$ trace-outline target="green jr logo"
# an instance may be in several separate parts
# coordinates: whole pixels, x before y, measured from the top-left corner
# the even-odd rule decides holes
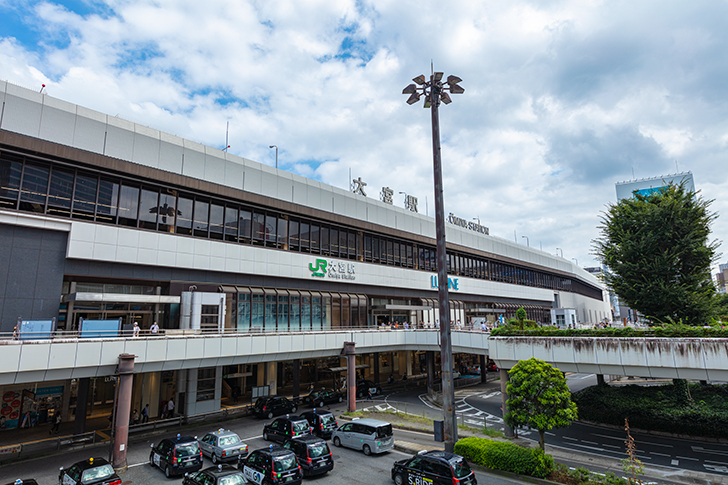
[[[327,261],[322,259],[316,259],[316,265],[314,268],[313,263],[309,263],[309,268],[312,273],[312,276],[317,277],[325,277],[327,265]]]

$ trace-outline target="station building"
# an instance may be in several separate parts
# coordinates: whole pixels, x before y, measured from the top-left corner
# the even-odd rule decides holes
[[[415,201],[398,208],[388,196],[398,188],[369,190],[348,191],[5,82],[0,82],[0,320],[8,339],[18,323],[55,319],[55,336],[74,336],[91,322],[118,321],[119,336],[129,336],[136,321],[144,338],[155,321],[161,328],[159,337],[213,333],[324,333],[350,328],[434,327],[438,324],[437,285],[449,284],[452,323],[464,327],[507,320],[522,306],[533,320],[548,324],[552,309],[572,308],[579,322],[592,324],[610,316],[609,300],[602,284],[592,275],[567,260],[488,234],[487,228],[450,213],[447,222],[448,283],[436,281],[434,219],[418,212]],[[335,382],[345,360],[337,355],[313,359],[209,367],[188,371],[164,371],[135,375],[133,407],[140,409],[148,402],[154,416],[163,402],[174,398],[181,413],[217,410],[227,398],[248,395],[253,387],[269,385],[272,393],[302,383]],[[80,399],[88,402],[88,413],[113,403],[114,379],[48,379],[43,381],[32,383],[0,382],[0,395],[24,395],[41,417],[59,408],[71,416]],[[362,377],[377,380],[421,373],[422,352],[409,350],[356,356]]]

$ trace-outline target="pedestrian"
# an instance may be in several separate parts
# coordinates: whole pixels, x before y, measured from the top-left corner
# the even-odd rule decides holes
[[[168,418],[172,418],[174,415],[174,403],[172,398],[170,398],[167,404]]]
[[[367,400],[372,401],[373,401],[373,397],[372,395],[371,388],[368,388],[367,391]]]
[[[133,337],[139,337],[140,331],[140,327],[139,327],[137,322],[134,322],[133,327]]]
[[[167,405],[168,401],[164,400],[161,402],[160,409],[160,419],[165,419],[167,414]]]
[[[60,432],[59,431],[59,427],[62,420],[62,418],[60,410],[57,410],[55,414],[53,420],[53,425],[51,429],[49,430],[49,434],[56,433]]]
[[[130,425],[132,424],[134,425],[139,423],[139,414],[137,409],[134,409],[132,416],[130,420]]]
[[[312,381],[309,386],[309,393],[312,393],[314,390],[314,384]]]
[[[147,423],[149,419],[149,404],[146,404],[141,413],[142,414],[142,418],[141,422],[143,423]]]
[[[157,336],[159,332],[159,327],[156,320],[155,320],[150,328],[150,332],[152,336]]]
[[[390,374],[390,376],[388,378],[387,382],[388,384],[392,384],[394,382],[394,378],[392,374]]]
[[[13,335],[13,340],[17,340],[18,338],[18,330],[17,326],[18,325],[14,326]]]

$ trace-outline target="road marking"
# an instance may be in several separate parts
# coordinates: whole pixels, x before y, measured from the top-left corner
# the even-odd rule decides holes
[[[699,459],[694,458],[690,457],[676,456],[676,458],[685,460],[700,461]]]
[[[702,453],[725,455],[727,451],[713,450],[707,450],[701,447],[697,446],[692,446],[690,447],[695,451],[699,451]]]
[[[580,380],[586,379],[591,377],[595,374],[591,374],[587,375],[583,377],[580,378]]]
[[[563,439],[571,440],[575,441],[579,441],[578,439],[566,436],[563,436]]]
[[[577,444],[578,443],[575,443],[571,446],[577,446],[579,447],[597,451],[608,451],[601,448],[595,447]]]
[[[557,436],[553,433],[549,432],[545,432],[546,435],[549,436]]]
[[[584,443],[594,445],[598,445],[600,444],[595,442],[584,440],[581,441]]]
[[[679,464],[679,460],[673,459],[671,461],[671,465],[676,466],[680,465]]]
[[[728,474],[728,467],[723,466],[719,466],[704,464],[704,466],[707,470],[720,473],[724,473]]]
[[[140,463],[133,464],[131,465],[127,465],[127,468],[130,468],[139,466],[148,464],[150,462],[142,462]]]
[[[637,443],[641,445],[649,445],[661,447],[670,448],[674,448],[674,446],[672,445],[662,444],[649,442],[638,440],[636,440]]]
[[[672,455],[660,453],[654,452],[649,452],[650,454],[660,456],[666,457],[670,457]],[[674,459],[673,461],[675,461]]]
[[[720,462],[709,460],[703,460],[706,462],[712,463],[720,465],[728,466],[728,463],[724,462]]]
[[[610,439],[620,440],[624,440],[624,437],[618,437],[606,435],[591,433],[592,436],[600,437]]]
[[[602,446],[616,449],[621,450],[622,448],[622,447],[614,445],[606,444],[602,444]]]

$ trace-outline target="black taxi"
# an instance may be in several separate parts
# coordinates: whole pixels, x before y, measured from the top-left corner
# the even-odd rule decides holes
[[[229,465],[217,465],[192,473],[186,473],[183,481],[183,485],[244,485],[247,483],[241,471],[234,467]]]
[[[334,463],[333,456],[325,440],[319,437],[311,435],[304,435],[286,441],[283,447],[292,451],[296,455],[304,477],[324,474],[334,469]]]
[[[270,397],[259,397],[253,406],[253,411],[256,416],[271,419],[276,416],[288,413],[295,413],[297,408],[296,403],[282,396],[274,396]]]
[[[170,438],[164,439],[157,445],[152,444],[149,458],[149,462],[152,467],[156,467],[163,471],[168,478],[173,476],[182,475],[189,472],[195,472],[201,469],[203,464],[203,456],[196,437],[178,435],[174,438]]]
[[[38,485],[37,481],[34,479],[18,479],[13,482],[11,482],[5,485]]]
[[[330,439],[333,431],[338,427],[338,423],[334,416],[331,412],[314,408],[312,411],[301,413],[301,417],[305,418],[313,429],[313,434],[325,439]]]
[[[264,425],[263,436],[264,440],[282,443],[291,438],[304,435],[311,434],[312,429],[307,419],[296,415],[285,415],[287,416],[278,418],[269,424]]]
[[[239,460],[239,467],[247,481],[260,485],[264,483],[272,485],[300,485],[302,482],[302,472],[295,454],[291,451],[280,446],[275,445],[271,445],[267,448],[264,448],[253,451],[247,458]]]
[[[422,451],[412,457],[395,462],[391,474],[395,485],[477,485],[477,481],[465,458],[459,455],[443,451]]]
[[[113,468],[106,459],[99,457],[77,462],[67,469],[61,467],[59,475],[59,485],[121,485],[121,479],[115,472]]]

